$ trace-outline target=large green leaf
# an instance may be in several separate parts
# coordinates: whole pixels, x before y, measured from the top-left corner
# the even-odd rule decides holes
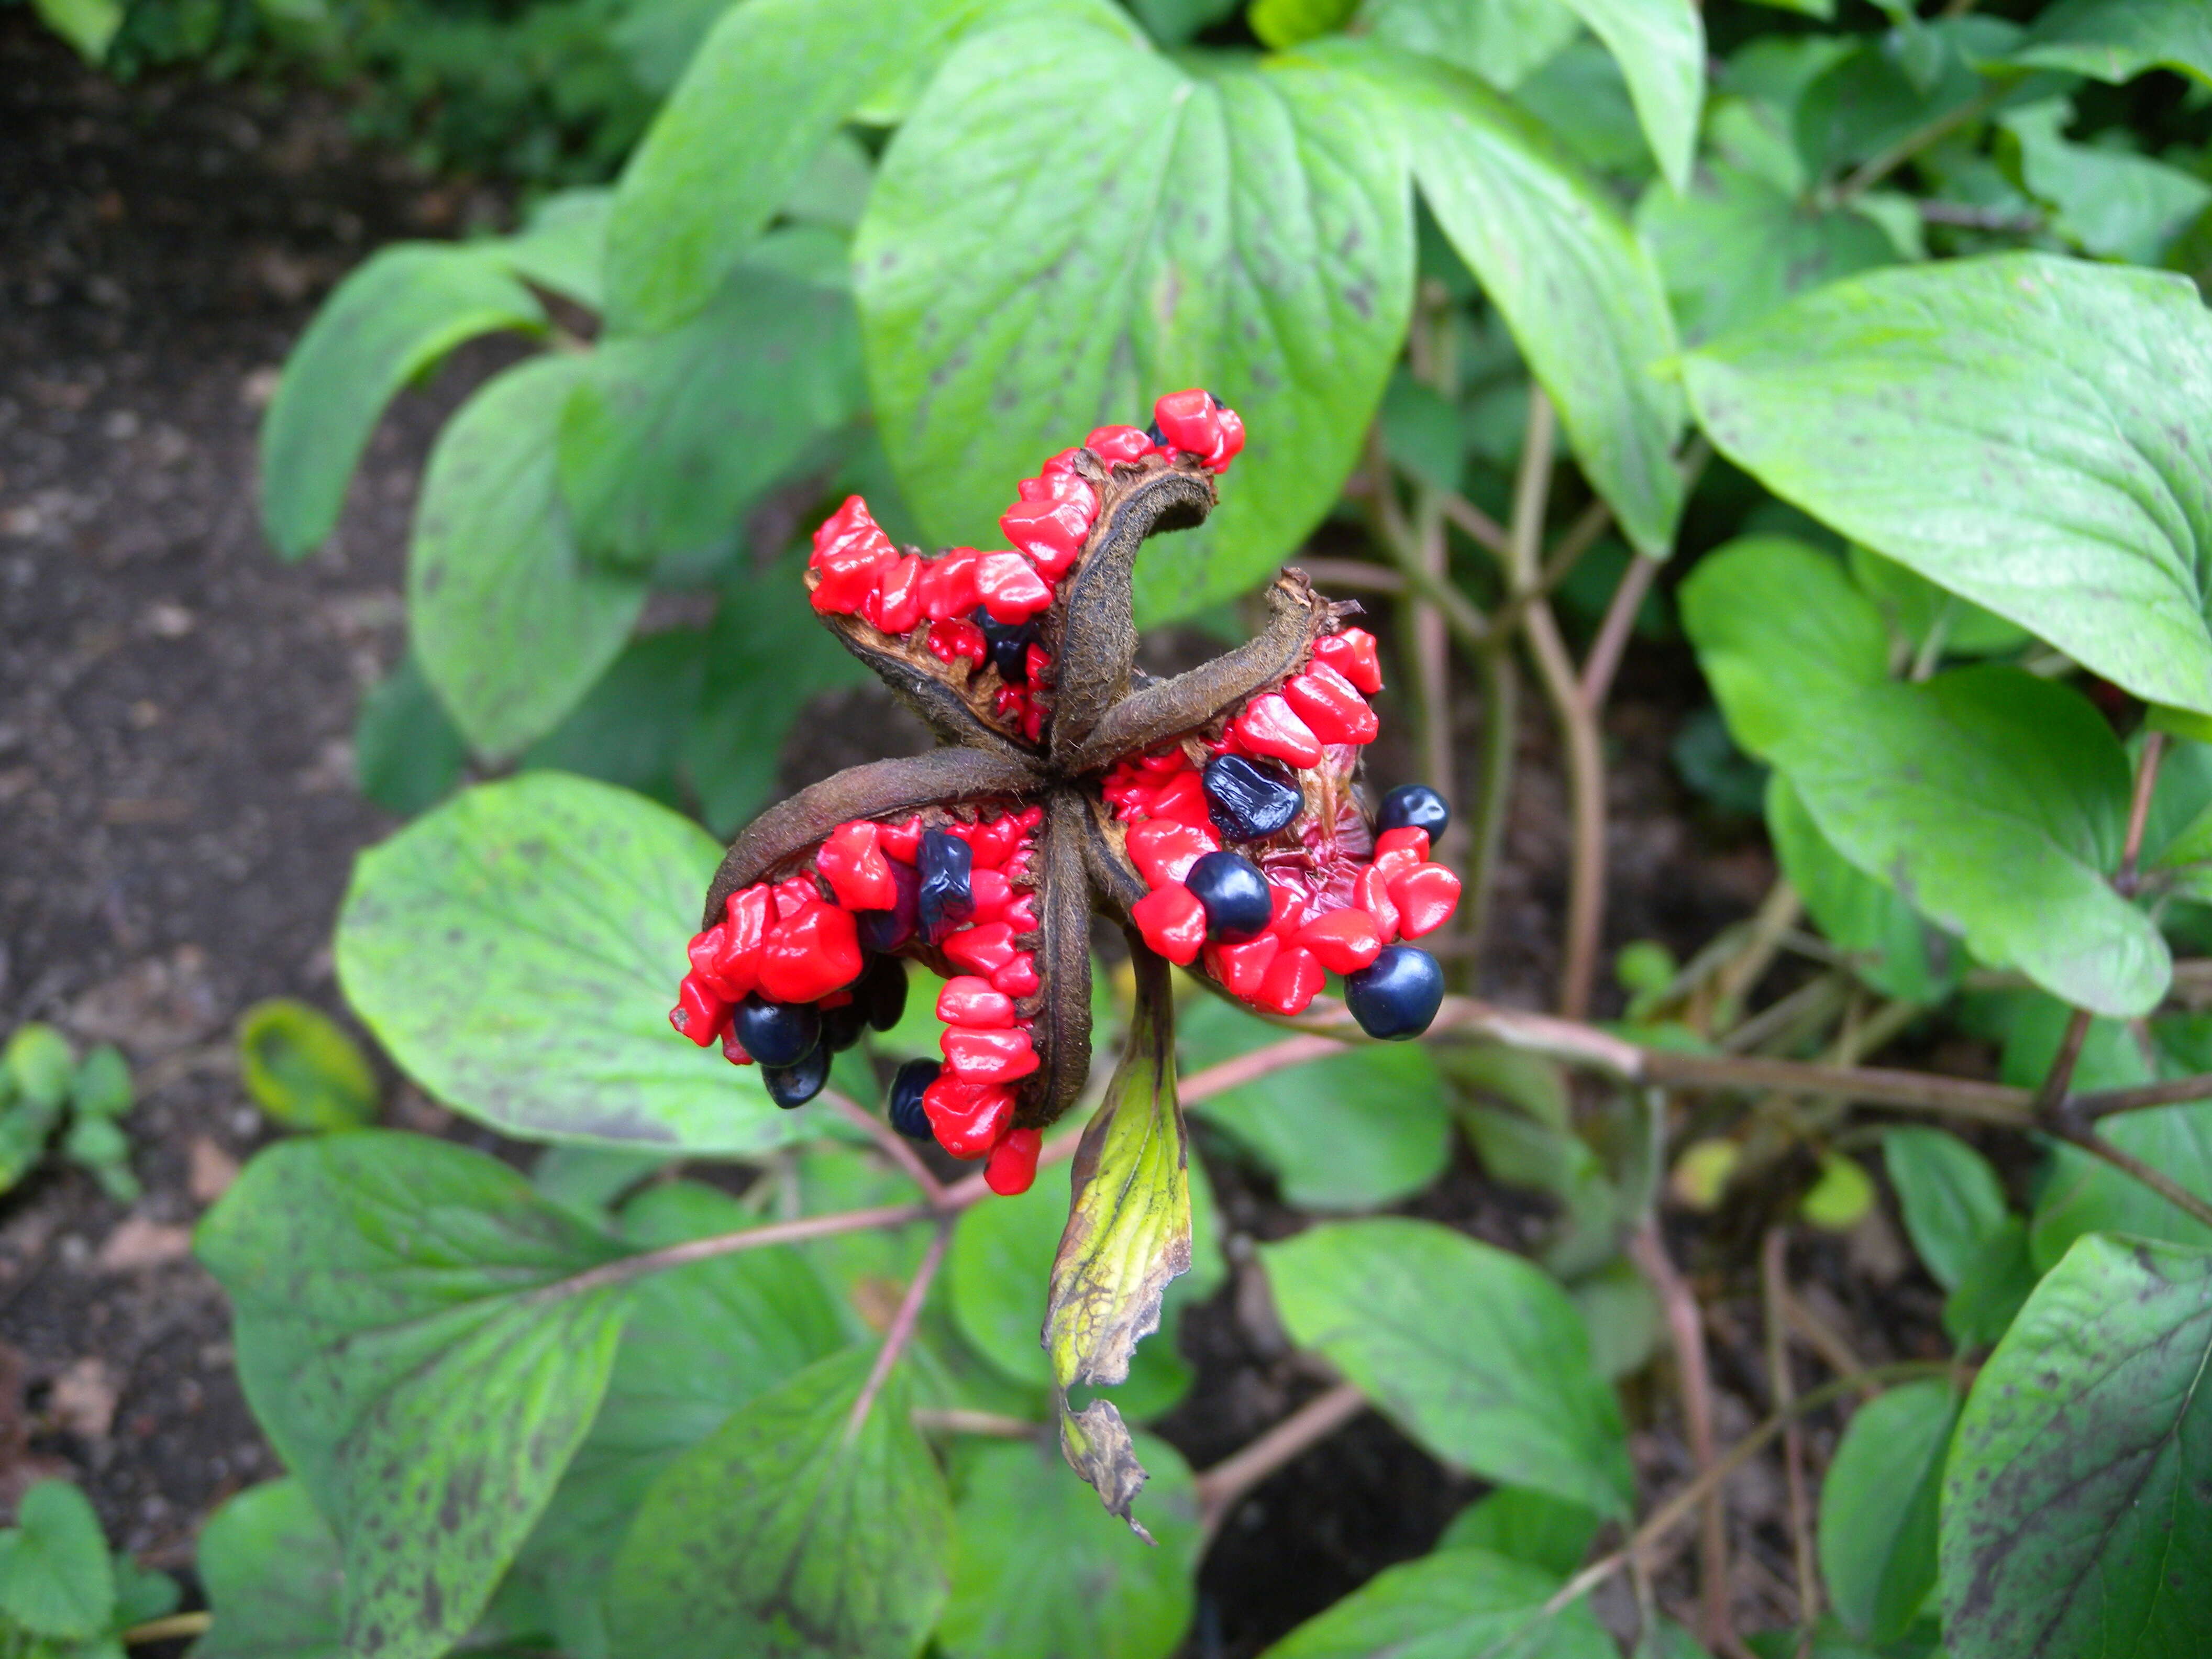
[[[289,358],[262,427],[262,511],[267,534],[282,556],[297,559],[313,550],[336,526],[349,479],[385,407],[393,395],[466,339],[500,329],[542,329],[546,320],[540,304],[484,246],[407,243],[383,249],[348,276],[319,310]]]
[[[2042,13],[2012,55],[2014,61],[2040,67],[2066,70],[2113,82],[2124,82],[2154,67],[2170,67],[2212,83],[2212,15],[2197,0],[2062,0]]]
[[[876,1355],[864,1346],[823,1359],[745,1407],[714,1436],[675,1462],[653,1486],[618,1556],[610,1589],[610,1626],[616,1659],[913,1659],[945,1601],[952,1515],[941,1475],[908,1417],[906,1389],[896,1372],[859,1423],[852,1413]]]
[[[1430,1223],[1393,1218],[1328,1224],[1261,1249],[1278,1309],[1292,1339],[1328,1358],[1411,1435],[1443,1459],[1501,1482],[1539,1489],[1616,1517],[1626,1514],[1634,1487],[1618,1404],[1593,1367],[1582,1317],[1559,1286],[1527,1261]]]
[[[529,1139],[611,1142],[731,1154],[762,1152],[805,1133],[806,1119],[774,1108],[752,1068],[736,1068],[672,1033],[665,1017],[719,849],[696,825],[637,795],[565,775],[539,772],[469,790],[360,858],[337,931],[337,967],[349,1001],[403,1068],[443,1103],[507,1133]]]
[[[1679,191],[1688,185],[1705,92],[1705,37],[1698,0],[1567,0],[1602,41],[1620,65],[1645,137],[1666,179]]]
[[[1601,1527],[1601,1517],[1586,1507],[1540,1491],[1501,1486],[1460,1512],[1447,1527],[1437,1545],[1439,1550],[1474,1547],[1565,1577],[1580,1566]]]
[[[2008,1213],[2004,1193],[1994,1170],[1977,1150],[1947,1131],[1921,1126],[1899,1126],[1883,1132],[1883,1165],[1899,1196],[1907,1232],[1932,1278],[1947,1291],[1956,1288]]]
[[[2153,702],[2212,714],[2212,648],[2203,572],[2212,549],[2212,324],[2193,285],[2178,276],[2019,254],[1872,273],[1828,286],[1685,358],[1686,381],[1698,416],[1722,451],[1776,492],[1878,551],[2045,638],[2094,671]]]
[[[667,332],[612,337],[592,353],[560,421],[558,445],[562,489],[586,552],[635,566],[731,538],[744,510],[822,435],[849,420],[860,396],[858,334],[849,295],[775,271],[741,264],[707,309]]]
[[[2061,136],[2073,116],[2070,100],[2053,98],[2012,111],[2001,122],[2018,144],[2022,179],[2029,193],[2052,208],[2051,230],[2085,252],[2136,264],[2153,264],[2212,201],[2212,185],[2191,173],[2129,150],[2069,143]]]
[[[2115,1659],[2196,1659],[2212,1622],[2212,1389],[2203,1386],[2212,1356],[2212,1255],[2200,1249],[2092,1236],[2080,1241],[2044,1279],[1976,1380],[1959,1425],[1942,1494],[1941,1557],[1945,1645],[1954,1659],[2045,1659],[2092,1652]]]
[[[1564,0],[1366,0],[1360,11],[1361,26],[1376,38],[1401,49],[1456,64],[1502,90],[1510,91],[1575,38],[1580,20]]]
[[[1174,1448],[1148,1437],[1137,1437],[1140,1456],[1151,1474],[1145,1507],[1157,1547],[1150,1547],[1105,1513],[1046,1443],[987,1445],[965,1460],[955,1516],[957,1536],[950,1598],[935,1640],[950,1659],[1162,1659],[1176,1649],[1191,1617],[1199,1545],[1197,1495],[1189,1469]]]
[[[258,1421],[340,1540],[347,1650],[362,1659],[431,1659],[474,1624],[590,1425],[613,1363],[623,1307],[617,1289],[563,1283],[620,1255],[619,1246],[537,1196],[518,1174],[483,1153],[416,1136],[366,1131],[278,1144],[258,1157],[200,1226],[198,1251],[232,1300],[240,1377]]]
[[[1561,1586],[1556,1576],[1478,1548],[1451,1548],[1388,1569],[1267,1650],[1262,1659],[1613,1659],[1618,1650],[1583,1599],[1548,1617],[1544,1605]]]
[[[1765,799],[1765,821],[1783,872],[1803,899],[1808,911],[1832,942],[1845,951],[1851,971],[1869,986],[1891,997],[1926,1004],[1938,1003],[1954,987],[1966,963],[1958,941],[1929,924],[1891,888],[1853,866],[1826,842],[1785,775],[1771,774]]]
[[[409,551],[408,605],[414,649],[427,677],[472,747],[489,757],[507,757],[550,730],[577,703],[620,651],[646,600],[642,580],[594,567],[581,557],[556,483],[556,443],[562,410],[586,373],[586,359],[566,356],[535,359],[481,387],[442,431],[427,468]]]
[[[40,18],[77,51],[88,64],[98,67],[124,20],[124,9],[118,0],[33,0]]]
[[[954,52],[887,152],[855,244],[854,264],[872,384],[885,441],[911,502],[937,538],[990,546],[1016,481],[1099,422],[1146,422],[1159,393],[1203,384],[1243,415],[1250,439],[1207,526],[1150,554],[1138,567],[1139,618],[1164,619],[1250,585],[1289,552],[1329,508],[1353,463],[1407,325],[1413,277],[1411,216],[1396,131],[1370,88],[1352,77],[1301,59],[1187,65],[1158,54],[1126,25],[1085,19],[1019,21],[971,36]],[[1042,157],[1050,157],[1050,188],[1039,187]]]
[[[1859,270],[1895,262],[1895,247],[1875,222],[1854,211],[1814,207],[1766,178],[1716,160],[1682,191],[1656,183],[1645,191],[1636,210],[1636,224],[1658,260],[1685,343],[1692,346],[1756,320],[1798,295]]]
[[[1818,1533],[1820,1571],[1838,1613],[1855,1633],[1877,1644],[1893,1641],[1910,1626],[1936,1582],[1938,1504],[1946,1453],[1959,1411],[1959,1400],[1947,1382],[1929,1380],[1893,1389],[1859,1408],[1852,1416],[1821,1484]]]
[[[114,1572],[97,1516],[82,1490],[64,1480],[48,1479],[30,1485],[19,1501],[15,1526],[0,1529],[0,1615],[32,1634],[65,1640],[90,1638],[102,1633],[111,1620],[117,1601]]]
[[[337,1543],[300,1480],[288,1479],[252,1486],[226,1501],[209,1520],[198,1540],[194,1564],[213,1608],[213,1626],[193,1650],[195,1659],[348,1659],[338,1602],[343,1571]]]
[[[1553,398],[1577,459],[1638,550],[1655,557],[1668,551],[1682,497],[1681,478],[1670,455],[1684,413],[1679,387],[1660,370],[1677,348],[1660,270],[1609,194],[1582,172],[1540,125],[1469,75],[1441,64],[1359,42],[1340,53],[1387,90],[1404,129],[1417,182],[1438,223],[1506,320],[1534,375]]]

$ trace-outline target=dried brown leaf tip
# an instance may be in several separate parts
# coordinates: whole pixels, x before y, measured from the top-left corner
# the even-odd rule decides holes
[[[1164,681],[1138,672],[1131,596],[1134,557],[1147,537],[1202,523],[1244,435],[1235,413],[1195,388],[1159,398],[1151,429],[1107,426],[1043,465],[1000,520],[1012,550],[951,549],[932,556],[892,544],[855,495],[817,531],[807,579],[814,610],[945,742],[933,754],[850,769],[773,807],[737,836],[713,884],[671,1024],[739,1065],[757,1063],[777,1103],[796,1107],[823,1088],[833,1053],[900,1017],[908,957],[942,975],[943,1062],[911,1062],[893,1084],[892,1122],[963,1158],[983,1158],[994,1190],[1023,1191],[1033,1176],[1041,1133],[1076,1099],[1089,1070],[1091,915],[1122,924],[1133,948],[1198,970],[1218,989],[1264,1013],[1301,1012],[1334,971],[1361,1025],[1382,1038],[1418,1036],[1436,1012],[1443,982],[1434,959],[1405,942],[1443,925],[1457,901],[1458,878],[1427,857],[1445,822],[1441,798],[1419,785],[1393,790],[1373,813],[1358,779],[1382,678],[1376,641],[1291,568],[1270,589],[1270,624],[1259,637],[1196,670]]]

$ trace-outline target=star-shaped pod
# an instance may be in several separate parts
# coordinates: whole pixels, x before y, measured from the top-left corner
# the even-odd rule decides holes
[[[1373,813],[1359,783],[1361,753],[1378,728],[1366,698],[1382,686],[1375,640],[1291,568],[1269,590],[1270,623],[1260,637],[1188,673],[1158,680],[1134,668],[1133,562],[1146,537],[1202,523],[1244,436],[1241,421],[1202,390],[1159,398],[1152,428],[1106,427],[1044,463],[1000,520],[1012,550],[948,550],[932,557],[893,545],[855,495],[816,532],[807,580],[815,611],[944,741],[933,753],[851,768],[769,810],[736,837],[711,887],[672,1024],[738,1064],[758,1063],[778,1103],[801,1104],[823,1086],[833,1052],[899,1018],[907,985],[898,957],[920,959],[942,976],[943,1063],[910,1063],[892,1088],[892,1122],[963,1158],[988,1158],[987,1181],[1002,1194],[1030,1185],[1043,1129],[1077,1098],[1091,1066],[1090,918],[1102,914],[1125,927],[1133,950],[1193,969],[1222,993],[1267,1014],[1298,1014],[1337,973],[1353,1016],[1373,1036],[1405,1039],[1426,1030],[1443,994],[1437,963],[1410,944],[1451,915],[1460,883],[1427,854],[1446,817],[1441,798],[1419,785],[1392,791]]]

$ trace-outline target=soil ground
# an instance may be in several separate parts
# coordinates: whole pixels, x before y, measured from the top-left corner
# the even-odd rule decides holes
[[[331,100],[294,88],[175,80],[117,88],[13,9],[0,13],[0,1031],[33,1018],[125,1047],[137,1070],[142,1101],[129,1125],[147,1195],[126,1209],[74,1170],[52,1166],[0,1202],[0,1512],[29,1479],[61,1473],[87,1486],[116,1541],[157,1566],[185,1571],[204,1518],[229,1492],[278,1472],[239,1394],[221,1294],[189,1257],[187,1230],[264,1135],[234,1078],[228,1034],[240,1010],[264,995],[303,995],[337,1012],[327,939],[354,852],[393,826],[356,793],[349,737],[359,698],[399,653],[401,550],[421,464],[440,419],[498,356],[481,347],[401,403],[377,434],[331,545],[294,567],[272,557],[256,522],[254,433],[278,362],[330,284],[394,236],[450,234],[501,204],[354,145]],[[1285,1468],[1232,1515],[1205,1569],[1190,1656],[1246,1656],[1387,1565],[1422,1553],[1477,1486],[1449,1476],[1371,1413]],[[1761,848],[1714,840],[1683,799],[1663,758],[1693,677],[1680,657],[1629,671],[1614,715],[1613,941],[1655,935],[1688,948],[1751,909],[1772,873]],[[1566,821],[1547,732],[1530,716],[1483,990],[1538,1006],[1554,969]],[[1198,1386],[1162,1428],[1200,1468],[1235,1449],[1322,1385],[1273,1344],[1232,1288],[1184,1323]],[[1507,1243],[1524,1241],[1535,1218],[1467,1158],[1411,1208]],[[1744,1492],[1744,1599],[1770,1607],[1789,1549],[1773,1492]],[[1267,1239],[1297,1224],[1260,1184],[1224,1163],[1214,1177],[1233,1228]],[[1721,1345],[1724,1437],[1747,1425],[1762,1395],[1754,1339],[1740,1332]],[[1664,1428],[1638,1436],[1647,1477],[1663,1484],[1686,1463]],[[395,1087],[395,1120],[436,1128],[435,1111]]]

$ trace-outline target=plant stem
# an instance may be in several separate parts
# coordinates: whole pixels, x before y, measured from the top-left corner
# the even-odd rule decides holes
[[[950,1246],[953,1220],[948,1216],[940,1223],[887,1329],[879,1352],[848,1416],[843,1438],[848,1445],[861,1429],[878,1393],[911,1338],[929,1289]]]
[[[1717,1462],[1711,1382],[1705,1351],[1701,1315],[1694,1295],[1672,1263],[1654,1214],[1647,1214],[1627,1242],[1627,1255],[1657,1296],[1664,1314],[1675,1359],[1687,1433],[1693,1461],[1701,1480],[1713,1470]],[[1710,1649],[1731,1644],[1727,1534],[1718,1482],[1715,1480],[1703,1493],[1699,1543],[1700,1638]]]
[[[550,1284],[536,1293],[538,1299],[562,1298],[582,1294],[659,1272],[748,1250],[859,1231],[895,1227],[933,1218],[942,1212],[941,1207],[924,1202],[799,1218],[728,1233],[714,1235],[623,1257]],[[960,1207],[948,1194],[948,1207]]]
[[[122,1632],[119,1639],[127,1647],[160,1641],[196,1637],[204,1634],[211,1626],[213,1615],[208,1609],[170,1614],[133,1626]]]
[[[1047,1425],[1006,1414],[964,1408],[916,1408],[908,1414],[917,1430],[979,1437],[1021,1440],[1037,1438],[1047,1431]]]
[[[1354,1385],[1346,1382],[1334,1386],[1297,1410],[1234,1454],[1197,1475],[1196,1484],[1200,1504],[1200,1553],[1232,1509],[1251,1488],[1367,1408],[1366,1396]]]
[[[1560,535],[1542,565],[1537,586],[1545,592],[1554,592],[1613,522],[1610,505],[1602,497],[1594,498]]]
[[[2051,1133],[2130,1176],[2204,1226],[2212,1227],[2212,1204],[2177,1183],[2161,1171],[2081,1126],[2068,1121],[2069,1112],[2063,1105],[2052,1115]]]
[[[1466,835],[1455,766],[1450,688],[1450,654],[1446,619],[1437,605],[1417,605],[1412,617],[1424,769],[1430,783],[1454,810],[1436,854],[1443,862],[1455,863]],[[1449,591],[1443,516],[1434,491],[1424,487],[1417,498],[1415,520],[1418,556],[1425,592]]]
[[[1516,595],[1531,592],[1539,586],[1539,559],[1550,488],[1556,426],[1554,408],[1542,387],[1532,385],[1526,428],[1515,487],[1512,522],[1508,533],[1507,562],[1510,587]]]
[[[1712,1006],[1724,1014],[1741,1008],[1779,952],[1783,937],[1802,916],[1802,899],[1786,878],[1778,878],[1762,901],[1740,946],[1718,968],[1715,975]]]
[[[1442,492],[1438,501],[1446,518],[1471,538],[1503,562],[1510,557],[1508,532],[1492,518],[1456,492]]]
[[[1786,1421],[1827,1405],[1851,1391],[1930,1376],[1954,1376],[1958,1369],[1952,1362],[1911,1360],[1871,1367],[1852,1377],[1838,1379],[1798,1396],[1789,1413],[1777,1412],[1717,1459],[1715,1462],[1650,1514],[1623,1547],[1579,1571],[1542,1607],[1541,1617],[1552,1617],[1605,1581],[1665,1534],[1725,1480],[1758,1455],[1780,1431]]]
[[[2196,1074],[2187,1077],[2130,1087],[2088,1092],[2075,1097],[2069,1108],[2079,1121],[2091,1121],[2120,1113],[2212,1098],[2212,1074]]]
[[[2137,767],[2121,860],[2112,884],[2124,895],[2132,894],[2137,884],[2137,866],[2166,739],[2166,733],[2154,730],[2147,733]]]
[[[1617,585],[1599,630],[1584,660],[1579,684],[1582,701],[1594,711],[1603,708],[1642,605],[1657,574],[1658,560],[1636,554]]]
[[[868,1133],[880,1151],[919,1185],[933,1206],[942,1204],[946,1189],[921,1158],[911,1142],[881,1119],[840,1091],[825,1090],[821,1097],[835,1111]]]
[[[1528,606],[1522,629],[1565,743],[1571,817],[1569,898],[1558,1003],[1561,1018],[1577,1020],[1588,1018],[1601,938],[1605,891],[1605,769],[1596,713],[1585,702],[1547,601],[1538,600]]]
[[[1835,191],[1835,205],[1844,206],[1953,131],[1987,113],[2004,96],[2007,88],[1994,84],[1973,99],[1930,120],[1870,159],[1845,179]]]
[[[1395,595],[1403,593],[1407,586],[1404,577],[1395,570],[1362,560],[1321,557],[1303,559],[1299,564],[1316,582],[1327,586],[1357,588]]]
[[[1513,653],[1501,646],[1482,653],[1486,696],[1480,758],[1481,774],[1471,829],[1462,932],[1478,955],[1488,927],[1492,893],[1503,850],[1517,756],[1519,678]]]
[[[1803,1434],[1791,1410],[1796,1393],[1788,1352],[1786,1233],[1779,1227],[1769,1229],[1761,1244],[1761,1274],[1766,1355],[1775,1413],[1786,1419],[1784,1432],[1784,1462],[1798,1601],[1798,1624],[1808,1632],[1820,1611],[1821,1593],[1812,1540],[1811,1520],[1805,1480]]]

